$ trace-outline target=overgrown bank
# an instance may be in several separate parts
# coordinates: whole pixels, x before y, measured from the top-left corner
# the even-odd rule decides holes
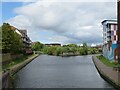
[[[105,56],[100,55],[95,57],[99,58],[97,59],[99,60],[104,64],[110,67],[120,67],[120,64],[116,62],[112,61],[109,60],[104,57]]]
[[[38,54],[33,54],[31,55],[24,55],[20,58],[14,59],[9,63],[7,64],[3,64],[2,66],[2,70],[5,70],[10,68],[22,62],[26,61],[26,60],[31,58],[37,55]]]
[[[53,55],[59,56],[68,55],[73,55],[71,56],[78,55],[84,55],[93,54],[97,54],[101,53],[102,50],[99,49],[95,47],[89,47],[88,48],[87,43],[83,43],[83,46],[79,46],[75,44],[70,44],[61,46],[59,45],[60,46],[56,45],[52,46],[53,45],[50,46],[43,44],[39,42],[35,42],[37,43],[32,44],[32,50],[34,51],[38,51],[44,54]]]

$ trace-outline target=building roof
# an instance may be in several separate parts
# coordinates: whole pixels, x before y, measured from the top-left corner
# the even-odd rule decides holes
[[[21,34],[27,34],[27,30],[19,30]]]
[[[103,24],[101,25],[106,24],[117,24],[117,20],[105,20],[101,22]]]
[[[47,45],[62,45],[58,43],[51,43],[49,44],[44,44]]]

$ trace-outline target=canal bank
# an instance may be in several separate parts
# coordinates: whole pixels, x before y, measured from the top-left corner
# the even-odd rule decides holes
[[[11,78],[10,80],[11,76],[12,76],[24,67],[33,60],[40,55],[38,54],[33,55],[35,56],[30,57],[22,62],[13,66],[2,72],[2,80],[1,78],[2,82],[2,88],[9,88],[11,86],[10,84],[11,80],[10,82]]]
[[[93,56],[92,59],[95,65],[95,66],[97,69],[102,78],[103,78],[108,82],[113,85],[116,89],[120,89],[120,72],[118,71],[116,71],[112,68],[114,67],[109,67],[104,64],[99,60],[98,59],[96,56]]]
[[[35,55],[27,59],[20,63],[16,65],[14,65],[14,66],[9,68],[10,74],[13,75],[17,72],[24,67],[33,60],[37,57],[39,56],[39,54],[35,54]]]

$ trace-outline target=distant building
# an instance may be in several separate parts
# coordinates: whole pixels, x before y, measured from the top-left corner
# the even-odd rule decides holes
[[[118,45],[117,42],[118,44],[117,40],[118,42],[118,34],[117,30],[118,32],[117,27],[117,21],[115,20],[105,20],[102,22],[103,28],[103,54],[107,59],[112,60],[116,60],[116,58],[117,60],[116,49]]]
[[[27,30],[17,30],[23,35],[21,36],[24,44],[26,48],[29,48],[31,44],[31,41],[27,34]]]
[[[13,26],[11,26],[11,30],[15,30],[15,32],[19,34],[21,36],[24,46],[24,48],[23,48],[26,54],[28,54],[32,53],[31,46],[31,41],[27,34],[27,30],[22,30],[18,29]]]
[[[44,44],[47,46],[61,46],[61,44],[57,43],[52,43],[48,44]]]
[[[18,30],[21,34],[22,36],[21,37],[24,45],[24,49],[26,54],[31,54],[32,53],[31,46],[31,41],[27,34],[27,30]]]

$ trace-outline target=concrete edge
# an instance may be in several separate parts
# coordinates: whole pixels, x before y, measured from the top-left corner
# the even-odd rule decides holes
[[[95,61],[94,62],[95,57],[98,58],[96,56],[92,56],[92,59],[95,66],[97,70],[101,77],[113,86],[114,88],[119,89],[120,89],[120,86],[117,84],[119,83],[117,83],[106,75],[105,76],[105,72],[104,74],[103,72],[97,65]]]
[[[31,57],[20,63],[14,66],[9,68],[10,74],[11,76],[12,74],[12,76],[24,67],[34,59],[39,56],[39,54],[35,54],[37,55]]]

